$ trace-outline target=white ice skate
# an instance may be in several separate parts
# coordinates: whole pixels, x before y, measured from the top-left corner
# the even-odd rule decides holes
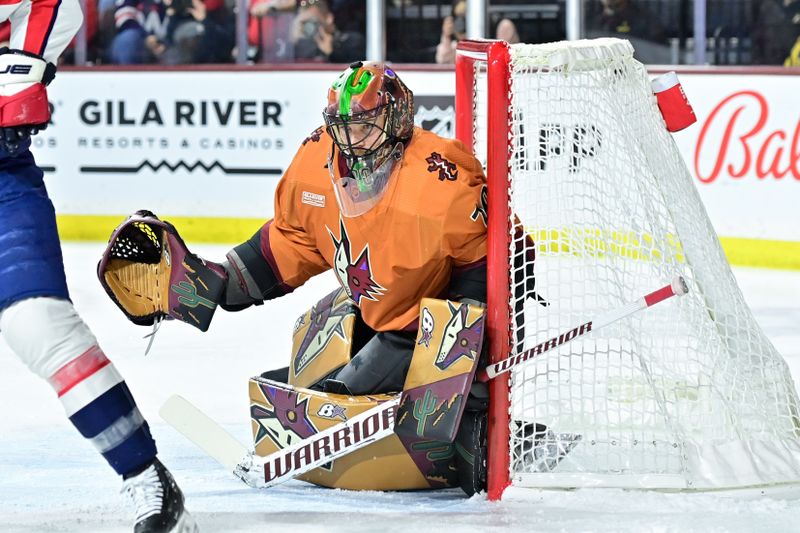
[[[133,503],[136,513],[134,533],[198,533],[198,527],[184,506],[184,497],[169,471],[157,459],[149,467],[139,474],[124,481],[122,490],[130,499]]]

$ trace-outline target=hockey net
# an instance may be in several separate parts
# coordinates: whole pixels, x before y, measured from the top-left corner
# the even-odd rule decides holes
[[[800,424],[797,395],[787,366],[757,324],[743,298],[691,178],[657,108],[645,68],[632,58],[632,45],[621,39],[510,46],[497,41],[463,41],[457,53],[456,133],[485,164],[488,182],[489,240],[489,335],[491,361],[499,361],[661,286],[680,273],[687,281],[690,294],[644,311],[535,358],[492,381],[489,427],[489,497],[498,499],[508,485],[527,487],[611,487],[674,490],[734,489],[791,485],[800,479]]]

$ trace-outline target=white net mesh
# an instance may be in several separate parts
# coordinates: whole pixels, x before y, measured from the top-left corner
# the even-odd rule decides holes
[[[750,486],[792,482],[800,479],[800,452],[796,394],[787,366],[760,329],[744,301],[686,167],[658,111],[645,68],[632,58],[632,49],[626,41],[604,40],[513,46],[511,76],[513,149],[509,216],[517,216],[526,233],[510,234],[511,302],[516,353],[663,286],[679,273],[685,278],[691,291],[531,360],[511,375],[511,478],[517,484],[540,486],[607,486],[694,489]],[[479,62],[475,92],[475,147],[479,157],[485,150],[485,82]],[[530,264],[535,246],[535,294]],[[536,302],[536,293],[549,305]]]

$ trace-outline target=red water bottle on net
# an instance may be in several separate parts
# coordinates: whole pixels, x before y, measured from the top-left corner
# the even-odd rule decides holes
[[[671,71],[652,80],[651,85],[654,93],[656,97],[658,106],[665,121],[668,131],[675,132],[682,130],[692,124],[697,120],[694,112],[686,96],[675,72]]]

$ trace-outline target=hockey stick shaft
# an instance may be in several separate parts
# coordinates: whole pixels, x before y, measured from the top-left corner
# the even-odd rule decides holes
[[[688,292],[688,287],[681,276],[676,276],[670,284],[648,294],[637,300],[607,312],[595,319],[591,320],[544,341],[523,352],[488,366],[477,373],[475,380],[485,382],[506,372],[536,356],[568,343],[593,331],[601,328],[672,297],[684,295]]]
[[[249,453],[248,448],[229,433],[216,422],[190,402],[178,395],[171,395],[161,407],[159,411],[161,418],[209,455],[231,472],[242,462],[248,459]]]

